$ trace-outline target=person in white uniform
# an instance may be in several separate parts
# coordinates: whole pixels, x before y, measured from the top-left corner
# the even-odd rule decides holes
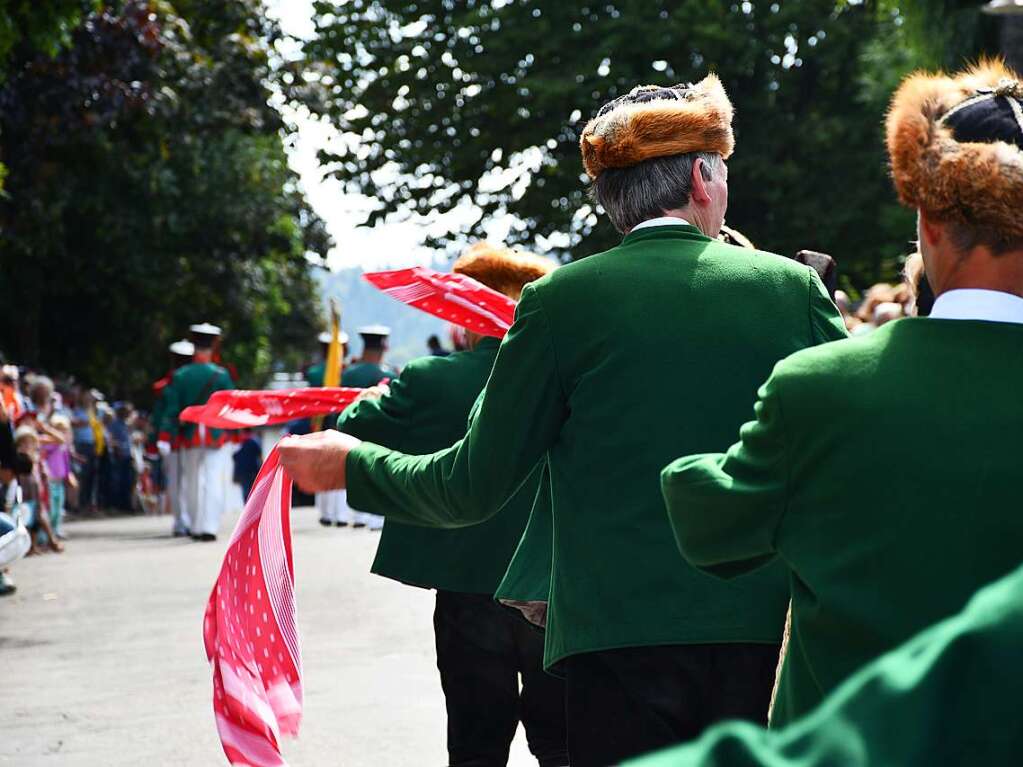
[[[164,395],[175,371],[192,360],[194,353],[194,345],[186,338],[170,344],[170,369],[168,373],[153,384],[154,396],[154,405],[152,413],[153,430],[158,445],[162,445],[161,460],[165,487],[164,496],[168,511],[173,519],[172,534],[176,537],[191,536],[191,518],[186,514],[180,501],[179,454],[176,446],[167,441],[160,441],[160,431],[166,404]]]
[[[190,327],[194,352],[193,361],[175,371],[170,382],[164,391],[164,409],[161,432],[161,452],[166,452],[170,445],[178,444],[178,485],[182,515],[189,516],[192,540],[215,541],[227,500],[227,489],[230,482],[231,452],[225,444],[226,436],[222,431],[191,423],[180,422],[179,415],[186,407],[205,404],[213,392],[235,387],[227,370],[213,362],[214,347],[221,334],[220,328],[207,322]]]

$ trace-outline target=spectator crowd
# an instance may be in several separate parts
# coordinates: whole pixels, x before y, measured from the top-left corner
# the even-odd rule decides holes
[[[23,525],[30,535],[27,555],[64,552],[64,518],[69,513],[85,516],[135,512],[155,513],[158,507],[153,473],[144,455],[148,420],[128,402],[108,403],[102,393],[71,380],[56,381],[41,373],[6,363],[0,370],[0,508],[7,527]],[[15,587],[9,569],[0,573],[0,595],[13,594]]]

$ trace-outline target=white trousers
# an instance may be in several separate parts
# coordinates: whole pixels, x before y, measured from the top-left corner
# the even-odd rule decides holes
[[[316,504],[320,515],[320,519],[334,524],[341,523],[365,525],[372,530],[377,530],[383,528],[384,518],[380,516],[356,511],[350,508],[347,502],[347,493],[344,489],[319,493],[316,497]]]
[[[187,534],[191,528],[191,518],[186,511],[182,503],[180,464],[180,453],[175,450],[162,457],[166,485],[166,493],[170,512],[173,516],[173,534]]]
[[[351,524],[354,520],[354,512],[348,507],[346,490],[335,490],[320,493],[316,495],[316,505],[319,511],[320,519],[326,522]]]
[[[384,524],[384,517],[382,516],[352,510],[354,518],[355,524],[362,524],[371,530],[379,530],[383,528]]]
[[[180,501],[184,513],[188,514],[192,524],[190,528],[193,534],[218,534],[221,520],[227,501],[226,492],[230,476],[231,455],[228,446],[220,447],[198,447],[186,448],[179,451],[182,495]]]

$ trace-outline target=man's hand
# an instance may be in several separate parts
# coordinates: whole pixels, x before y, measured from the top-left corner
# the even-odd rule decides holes
[[[348,453],[362,443],[355,437],[334,430],[325,430],[306,435],[285,437],[279,444],[280,463],[298,486],[307,493],[311,493],[346,488],[345,466]]]
[[[389,386],[386,384],[378,384],[374,386],[366,388],[358,395],[354,401],[357,402],[364,400],[377,400],[386,395],[389,394]]]

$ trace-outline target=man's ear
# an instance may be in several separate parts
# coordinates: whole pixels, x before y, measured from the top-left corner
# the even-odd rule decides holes
[[[920,237],[932,248],[938,245],[945,238],[944,225],[940,222],[935,220],[928,215],[923,209],[918,210],[919,232]]]
[[[709,203],[711,199],[707,187],[707,183],[704,178],[703,172],[704,162],[703,158],[697,157],[693,163],[691,179],[691,198],[693,202],[703,205]]]

